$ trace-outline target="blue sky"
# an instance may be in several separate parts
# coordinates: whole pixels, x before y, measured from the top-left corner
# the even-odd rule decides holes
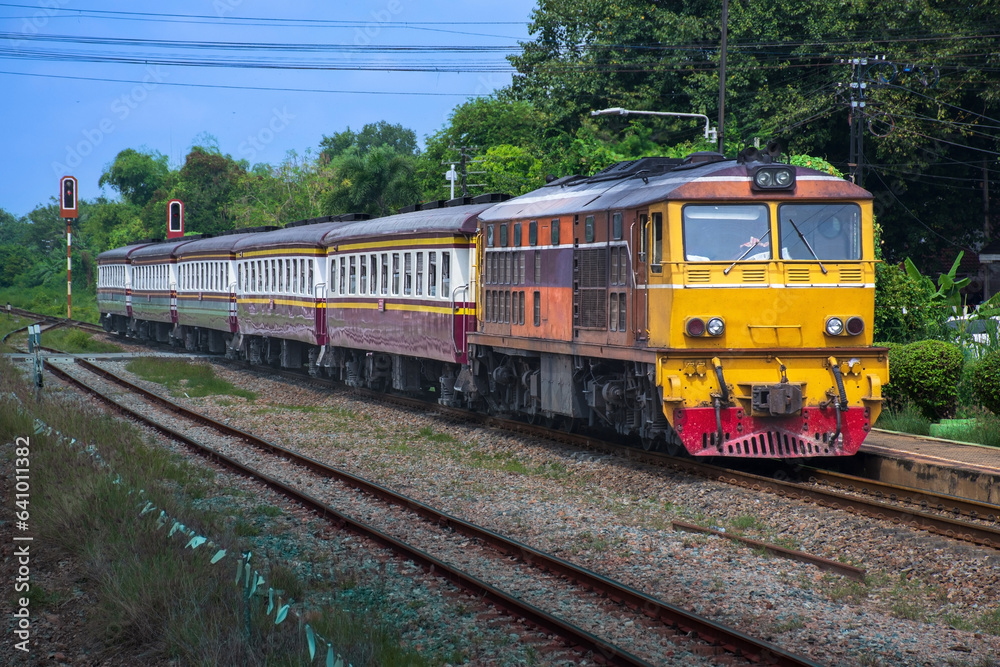
[[[488,94],[510,82],[511,71],[503,56],[509,51],[483,47],[514,47],[528,36],[527,23],[536,0],[469,0],[459,3],[436,0],[376,0],[347,3],[296,1],[278,3],[249,0],[182,0],[169,3],[126,3],[95,0],[26,0],[0,4],[0,115],[8,153],[0,186],[0,208],[21,216],[56,195],[61,175],[76,175],[82,199],[99,196],[98,177],[122,148],[156,150],[168,155],[172,166],[179,166],[190,147],[205,132],[215,137],[222,152],[250,162],[280,163],[289,151],[315,150],[324,135],[382,120],[412,128],[420,140],[444,126],[452,109],[471,95]],[[207,66],[232,60],[329,67],[337,69],[280,69]],[[321,45],[321,50],[206,48],[205,42],[246,44]],[[480,47],[478,51],[391,50],[378,47]],[[148,40],[194,42],[189,48],[151,45]],[[291,88],[322,92],[278,91],[273,88]],[[266,90],[241,90],[222,86],[262,88]]]

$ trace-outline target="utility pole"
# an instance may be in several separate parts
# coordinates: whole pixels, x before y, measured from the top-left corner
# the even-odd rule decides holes
[[[849,122],[851,135],[849,160],[850,172],[850,181],[863,188],[864,177],[863,170],[863,152],[865,94],[867,84],[865,77],[868,67],[868,58],[854,58],[850,61],[852,65],[852,80],[850,84],[850,109]]]
[[[460,164],[461,182],[462,190],[462,196],[464,197],[468,195],[467,180],[467,157],[468,159],[467,151],[469,147],[463,146],[461,147]]]
[[[727,43],[728,19],[728,8],[729,0],[723,0],[721,27],[721,46],[719,76],[719,100],[718,123],[718,152],[725,155],[724,146],[724,125],[725,103],[726,69]]]

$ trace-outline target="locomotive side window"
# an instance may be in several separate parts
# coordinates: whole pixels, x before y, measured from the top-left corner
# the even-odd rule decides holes
[[[594,215],[590,215],[585,217],[585,243],[592,243],[595,237],[594,234]]]
[[[739,259],[747,262],[771,259],[769,211],[767,206],[762,204],[727,205],[686,205],[683,210],[683,231],[685,259],[689,261],[731,261]]]
[[[376,254],[370,254],[370,294],[373,295],[377,294],[378,259]]]
[[[535,327],[539,327],[541,323],[541,308],[540,291],[533,291],[533,323]]]
[[[494,247],[494,225],[486,225],[486,229],[487,247]]]
[[[339,292],[342,296],[346,293],[347,281],[346,283],[347,267],[347,262],[346,258],[339,258]]]
[[[612,238],[615,240],[621,240],[623,236],[623,217],[622,213],[618,212],[613,214],[612,233]]]
[[[360,275],[360,281],[359,294],[366,294],[368,291],[368,281],[367,262],[365,256],[360,256],[360,265],[359,269]]]
[[[528,238],[530,247],[537,245],[537,221],[530,221],[529,224]]]
[[[651,267],[653,271],[658,273],[661,271],[660,266],[662,264],[663,246],[663,226],[662,213],[658,212],[652,213],[651,235],[652,257],[650,263],[656,267]]]
[[[352,255],[349,260],[349,293],[353,295],[357,293],[357,257]]]
[[[555,246],[560,245],[560,222],[558,218],[551,221],[551,244]]]
[[[412,253],[408,252],[404,254],[404,295],[411,295],[413,292],[412,283],[413,285],[413,262]]]
[[[508,244],[508,232],[506,224],[500,224],[500,243],[501,247],[506,247]]]
[[[627,294],[623,292],[618,295],[620,304],[619,309],[619,325],[618,327],[619,331],[626,331],[627,316],[626,318],[627,310]]]
[[[437,265],[436,261],[437,253],[433,251],[428,253],[428,295],[433,297],[437,295]]]
[[[522,238],[521,227],[521,223],[514,223],[514,230],[513,245],[518,248],[521,244]]]
[[[821,260],[861,260],[861,213],[858,204],[847,203],[843,204],[783,204],[779,206],[781,259],[813,260],[814,256]],[[802,237],[809,243],[804,244]]]
[[[388,293],[388,253],[382,253],[380,264],[381,268],[380,277],[380,287],[382,296]]]

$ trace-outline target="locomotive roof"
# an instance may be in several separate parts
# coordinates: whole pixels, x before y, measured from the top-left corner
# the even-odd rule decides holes
[[[128,261],[130,255],[136,250],[150,244],[148,243],[139,243],[109,250],[99,254],[97,258],[99,264],[120,263],[124,263]]]
[[[671,198],[680,187],[697,183],[708,185],[714,182],[750,182],[747,166],[730,159],[698,165],[683,165],[662,173],[654,174],[639,172],[616,178],[610,177],[603,172],[589,178],[561,179],[537,190],[495,205],[480,215],[482,221],[489,222],[521,218],[544,217],[642,207]],[[842,179],[808,168],[795,166],[797,181],[822,180],[841,184],[830,194],[853,198],[872,198],[867,191]]]
[[[323,240],[327,246],[363,238],[403,237],[433,234],[475,234],[479,215],[495,204],[484,203],[440,208],[409,212],[361,222],[345,223],[336,226],[327,233]]]

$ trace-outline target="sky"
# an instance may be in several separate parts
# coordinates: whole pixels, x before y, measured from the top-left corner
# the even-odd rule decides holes
[[[177,169],[192,146],[214,136],[221,151],[251,163],[279,164],[290,151],[316,153],[322,136],[382,120],[414,129],[420,142],[443,127],[454,107],[474,95],[487,95],[510,82],[513,70],[504,57],[529,37],[528,24],[536,0],[466,0],[460,3],[435,0],[365,0],[348,3],[290,0],[279,3],[256,0],[178,0],[168,3],[127,3],[98,0],[26,0],[0,3],[0,116],[7,153],[0,179],[0,208],[20,217],[56,196],[62,175],[76,176],[81,199],[118,198],[113,190],[97,186],[101,174],[124,148],[162,152]]]

